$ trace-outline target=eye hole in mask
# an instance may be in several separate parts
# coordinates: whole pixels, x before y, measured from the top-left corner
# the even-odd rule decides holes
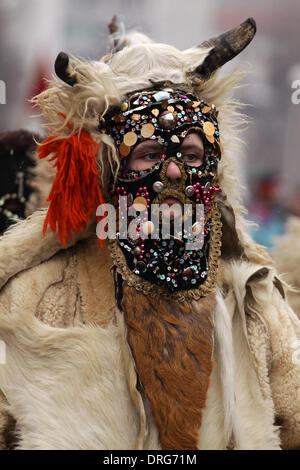
[[[171,157],[177,157],[180,162],[182,162],[187,170],[195,169],[205,172],[208,159],[216,155],[216,149],[207,141],[203,133],[200,128],[199,131],[195,130],[191,130],[185,137],[180,139],[180,143],[174,145],[170,140],[166,145],[162,145],[154,138],[145,140],[136,146],[128,157],[122,161],[119,178],[123,180],[130,180],[142,178],[150,173],[159,169],[164,161]]]

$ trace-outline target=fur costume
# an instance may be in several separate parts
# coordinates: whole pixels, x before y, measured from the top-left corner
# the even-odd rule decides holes
[[[216,59],[214,52],[225,41],[223,36],[182,53],[171,46],[148,43],[126,47],[105,62],[86,63],[60,55],[56,67],[59,76],[71,86],[56,81],[36,99],[47,119],[49,135],[77,149],[74,138],[83,129],[98,146],[96,158],[102,195],[107,202],[111,197],[111,183],[116,176],[120,162],[112,137],[99,131],[99,116],[104,117],[107,110],[120,105],[124,96],[138,90],[148,89],[159,82],[184,87],[210,105],[214,103],[219,111],[220,133],[225,150],[218,169],[220,190],[216,199],[223,227],[221,254],[214,293],[181,305],[172,298],[149,296],[128,283],[122,283],[109,249],[110,242],[104,241],[101,250],[95,233],[95,221],[86,217],[86,229],[79,230],[69,213],[67,221],[74,230],[72,241],[67,236],[65,247],[50,229],[41,237],[46,211],[39,211],[7,232],[0,242],[0,338],[6,345],[6,363],[0,366],[0,388],[3,394],[0,422],[3,436],[0,441],[3,448],[30,449],[279,449],[300,449],[300,361],[299,356],[300,322],[286,302],[284,288],[273,267],[271,259],[246,233],[242,207],[239,197],[239,184],[228,152],[237,141],[236,118],[240,118],[236,103],[226,96],[237,80],[236,73],[217,81],[217,75],[208,73]],[[232,41],[230,55],[237,45],[236,34],[249,34],[254,20],[249,20],[229,34]],[[64,159],[57,153],[57,174],[63,176]],[[71,156],[66,153],[72,166],[78,152]],[[69,232],[59,225],[61,238]],[[65,198],[65,187],[56,183]],[[79,189],[72,186],[72,198]],[[58,219],[63,211],[51,214]],[[51,201],[59,202],[54,193]]]

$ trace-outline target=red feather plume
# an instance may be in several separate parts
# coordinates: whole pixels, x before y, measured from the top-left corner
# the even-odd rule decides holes
[[[95,156],[98,150],[98,145],[86,131],[82,130],[80,134],[76,134],[64,139],[57,139],[54,137],[49,137],[39,146],[38,153],[40,160],[52,154],[54,155],[49,159],[49,162],[55,162],[53,166],[57,168],[57,173],[47,200],[50,202],[46,218],[45,218],[43,230],[44,236],[48,225],[54,233],[57,229],[61,241],[65,246],[67,237],[71,239],[71,232],[79,232],[86,228],[88,220],[93,218],[98,205],[104,203],[103,197],[98,180],[98,173]]]

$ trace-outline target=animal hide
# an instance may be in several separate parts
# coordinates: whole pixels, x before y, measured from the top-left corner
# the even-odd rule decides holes
[[[198,435],[201,422],[202,410],[205,406],[208,387],[213,365],[211,360],[214,346],[213,335],[214,327],[213,314],[216,303],[214,291],[198,302],[174,302],[160,298],[147,296],[124,284],[123,289],[123,298],[121,304],[128,330],[128,341],[133,353],[140,382],[151,405],[152,411],[158,428],[163,449],[197,449]]]

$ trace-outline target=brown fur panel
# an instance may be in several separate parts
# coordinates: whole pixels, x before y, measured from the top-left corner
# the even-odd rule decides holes
[[[124,284],[122,306],[128,330],[128,341],[133,353],[140,381],[151,404],[153,415],[157,424],[163,449],[197,449],[199,429],[201,425],[202,410],[205,406],[210,374],[212,370],[213,334],[214,327],[213,320],[213,314],[216,302],[214,291],[201,300],[181,303],[156,297],[146,296],[135,289]]]

